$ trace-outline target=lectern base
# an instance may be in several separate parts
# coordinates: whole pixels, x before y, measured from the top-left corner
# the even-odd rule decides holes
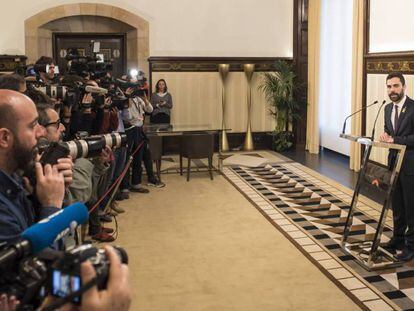
[[[364,268],[369,271],[391,268],[403,266],[403,262],[397,260],[394,255],[384,249],[380,247],[374,252],[372,252],[372,247],[373,241],[368,242],[348,243],[342,246],[342,249],[346,251],[349,254],[355,257],[358,263]]]

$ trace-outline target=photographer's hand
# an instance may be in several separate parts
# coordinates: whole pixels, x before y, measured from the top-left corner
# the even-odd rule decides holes
[[[64,177],[65,187],[68,187],[73,181],[73,162],[70,156],[66,158],[64,158],[58,159],[58,163],[56,165],[59,173],[62,173],[63,177]]]
[[[132,87],[128,87],[125,92],[126,97],[127,96],[131,96],[132,92],[133,94],[134,88]]]
[[[92,94],[90,93],[85,93],[82,99],[81,104],[81,105],[83,109],[84,113],[90,113],[91,111],[91,104],[93,100]]]
[[[43,167],[38,161],[35,166],[36,172],[36,195],[39,202],[43,207],[48,207],[52,206],[61,209],[65,191],[64,182],[64,178],[63,174],[58,172],[57,165],[52,166],[48,164]]]
[[[98,158],[101,163],[109,163],[111,159],[112,149],[107,146],[105,146],[105,147],[102,151]]]
[[[20,303],[16,298],[17,297],[11,296],[9,299],[6,294],[2,294],[0,297],[0,311],[15,311],[18,307]]]
[[[95,285],[83,294],[82,299],[81,310],[94,311],[107,311],[111,310],[124,311],[129,310],[131,299],[128,265],[122,264],[119,257],[111,246],[105,246],[106,252],[110,262],[110,266],[108,282],[106,290],[98,291],[97,286]],[[85,284],[92,280],[96,275],[95,269],[89,261],[87,261],[81,264],[81,273],[82,283]]]
[[[105,105],[103,106],[107,107],[110,107],[112,102],[111,96],[110,98],[109,96],[105,98]]]

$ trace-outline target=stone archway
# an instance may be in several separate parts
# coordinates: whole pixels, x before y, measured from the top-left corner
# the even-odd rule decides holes
[[[121,22],[130,26],[134,31],[130,33],[127,48],[127,61],[129,66],[137,66],[147,73],[149,72],[148,58],[149,56],[149,23],[141,17],[123,9],[118,7],[104,4],[94,3],[81,3],[77,4],[67,4],[47,9],[25,20],[25,49],[28,59],[28,63],[36,61],[40,56],[45,54],[45,49],[41,47],[41,41],[45,39],[49,39],[49,34],[47,29],[45,30],[44,26],[52,22],[63,18],[81,16],[93,16],[109,18]],[[49,44],[51,45],[51,39]]]

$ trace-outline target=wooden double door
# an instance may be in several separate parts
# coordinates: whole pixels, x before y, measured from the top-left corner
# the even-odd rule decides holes
[[[90,42],[100,42],[100,50],[98,54],[102,55],[105,62],[111,62],[113,68],[112,72],[114,77],[119,77],[127,72],[126,63],[126,34],[117,34],[87,33],[53,33],[53,57],[57,63],[62,74],[67,74],[67,62],[66,57],[68,49],[76,49],[80,55],[87,56],[93,56],[93,46]]]

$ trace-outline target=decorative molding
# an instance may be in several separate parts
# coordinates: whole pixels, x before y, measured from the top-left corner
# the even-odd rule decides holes
[[[392,71],[396,71],[401,72],[407,74],[414,74],[414,52],[397,52],[393,53],[373,53],[365,55],[366,63],[366,74],[383,73],[388,73]]]
[[[19,68],[24,67],[26,64],[27,57],[24,55],[0,55],[0,72],[12,72]]]
[[[150,66],[150,71],[155,72],[214,72],[218,71],[218,65],[224,63],[230,64],[230,71],[243,71],[243,64],[253,63],[256,67],[256,71],[269,71],[274,70],[274,62],[281,59],[292,62],[293,58],[281,57],[248,57],[244,58],[238,57],[151,57],[148,59]]]
[[[394,71],[403,72],[401,73],[410,74],[414,74],[414,61],[409,61],[405,60],[399,61],[384,61],[378,60],[380,61],[367,61],[367,74],[374,74],[376,73],[381,74],[388,73]]]

